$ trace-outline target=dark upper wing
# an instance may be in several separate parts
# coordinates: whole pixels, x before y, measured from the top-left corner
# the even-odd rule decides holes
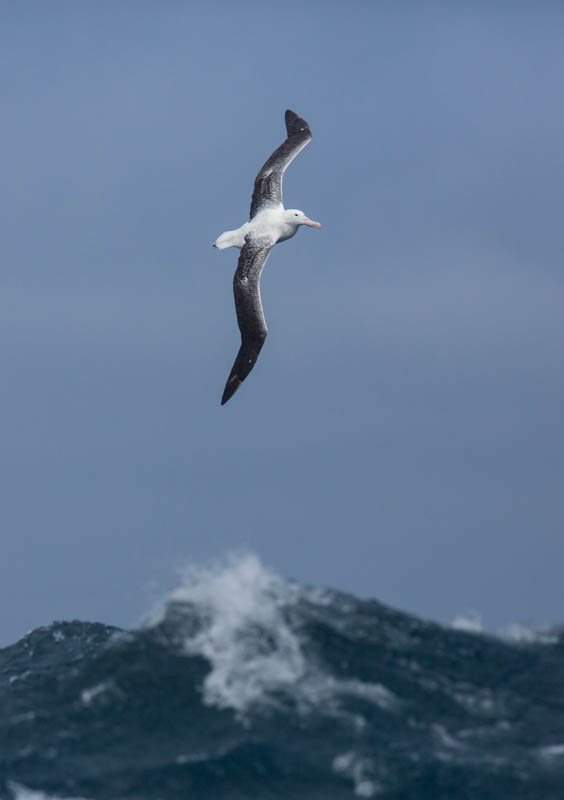
[[[226,403],[239,387],[253,368],[266,338],[267,332],[260,296],[260,275],[275,241],[267,237],[253,238],[247,234],[241,251],[233,282],[235,302],[238,323],[241,334],[241,346],[227,381],[221,401],[222,405]]]
[[[284,172],[287,167],[312,138],[312,134],[306,121],[291,110],[286,110],[285,115],[287,138],[282,144],[270,157],[260,170],[255,180],[250,213],[250,219],[254,217],[258,210],[264,206],[282,204],[282,180]]]

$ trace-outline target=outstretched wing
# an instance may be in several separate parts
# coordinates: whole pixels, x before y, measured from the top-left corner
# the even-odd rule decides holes
[[[233,282],[235,302],[238,323],[241,334],[241,346],[227,381],[220,405],[225,404],[236,391],[253,368],[267,335],[267,329],[262,307],[260,292],[260,275],[275,242],[269,237],[252,237],[249,233],[245,238],[245,243],[241,250]]]
[[[258,210],[266,206],[274,206],[282,203],[282,181],[284,172],[288,166],[299,153],[308,143],[312,137],[310,129],[306,121],[291,110],[285,110],[285,120],[287,132],[287,138],[265,163],[259,172],[255,180],[250,212],[250,219],[254,217]]]

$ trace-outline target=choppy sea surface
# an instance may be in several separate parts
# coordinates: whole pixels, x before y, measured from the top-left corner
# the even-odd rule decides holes
[[[91,622],[57,622],[34,631],[15,644],[0,651],[0,797],[6,800],[49,800],[59,798],[162,800],[269,800],[343,800],[357,797],[393,800],[562,800],[564,796],[564,635],[558,631],[539,633],[515,626],[503,637],[466,630],[471,624],[447,628],[347,594],[301,587],[283,580],[249,554],[215,569],[187,571],[182,583],[138,630],[127,631]]]

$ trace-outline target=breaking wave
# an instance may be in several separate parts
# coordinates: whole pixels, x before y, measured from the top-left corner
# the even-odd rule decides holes
[[[180,585],[163,600],[139,629],[127,632],[96,623],[62,622],[38,629],[0,653],[0,705],[5,710],[0,721],[0,797],[9,800],[101,799],[176,800],[180,797],[216,800],[283,797],[303,800],[366,797],[447,800],[462,798],[561,798],[564,779],[564,641],[558,632],[525,633],[529,629],[515,627],[500,637],[483,635],[475,618],[459,618],[449,629],[347,594],[303,587],[282,579],[250,553],[211,568],[186,570]]]

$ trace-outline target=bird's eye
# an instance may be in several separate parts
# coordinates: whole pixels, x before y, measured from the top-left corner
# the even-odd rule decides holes
[[[295,213],[294,216],[298,217],[299,216],[298,213]]]

